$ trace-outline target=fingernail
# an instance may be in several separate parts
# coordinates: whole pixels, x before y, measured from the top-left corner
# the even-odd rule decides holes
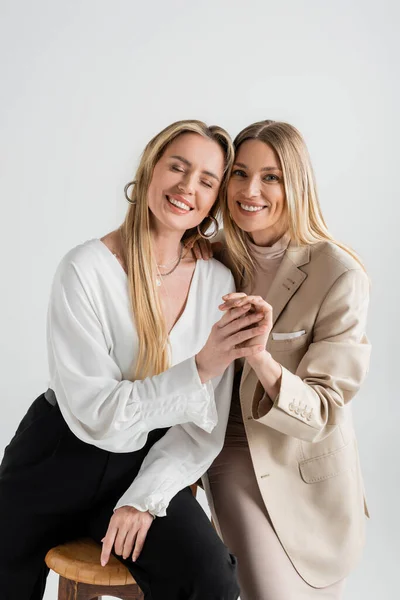
[[[106,561],[102,559],[101,562],[101,566],[104,567],[106,565]]]
[[[136,558],[132,558],[132,562],[136,562]]]

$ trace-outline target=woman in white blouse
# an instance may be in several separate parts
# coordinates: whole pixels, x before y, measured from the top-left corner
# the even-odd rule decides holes
[[[258,353],[262,346],[242,347],[243,343],[265,330],[258,315],[248,316],[248,308],[234,308],[222,317],[218,309],[222,296],[235,290],[231,272],[217,261],[196,261],[187,247],[206,233],[212,223],[215,228],[220,190],[224,189],[233,158],[232,142],[224,130],[195,121],[181,121],[166,128],[146,145],[134,182],[125,189],[130,207],[122,227],[101,239],[92,239],[71,250],[63,259],[54,277],[48,315],[49,390],[34,401],[7,448],[0,469],[0,567],[1,597],[5,600],[38,600],[43,596],[47,572],[43,560],[49,548],[70,538],[87,534],[103,542],[101,562],[105,565],[112,550],[128,566],[149,600],[206,599],[235,600],[239,594],[235,576],[235,560],[221,543],[189,488],[207,469],[222,447],[229,410],[232,382],[232,360]]]

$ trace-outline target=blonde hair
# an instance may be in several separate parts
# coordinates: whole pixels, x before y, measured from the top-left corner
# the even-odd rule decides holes
[[[322,241],[330,241],[348,253],[364,268],[359,257],[352,249],[334,239],[327,227],[320,207],[314,173],[305,141],[299,131],[293,126],[288,123],[266,120],[249,125],[236,136],[234,143],[236,154],[241,144],[248,140],[259,140],[270,146],[275,152],[281,164],[285,194],[285,212],[283,217],[286,221],[285,225],[290,237],[291,241],[297,245],[312,245]],[[255,271],[256,267],[249,250],[248,242],[249,236],[236,225],[230,215],[226,195],[222,207],[224,228],[228,247],[231,254],[237,282],[243,282],[243,272],[250,285],[254,282]]]
[[[139,342],[139,351],[134,374],[134,379],[140,379],[163,372],[169,367],[169,354],[168,333],[162,312],[155,281],[154,259],[150,231],[150,220],[148,204],[148,192],[155,166],[162,156],[169,144],[179,136],[186,133],[195,133],[216,142],[223,149],[225,166],[224,173],[217,199],[208,215],[216,217],[220,209],[221,194],[225,194],[228,174],[233,163],[234,151],[230,136],[225,130],[217,126],[208,127],[205,123],[195,120],[184,120],[171,124],[159,133],[146,145],[137,170],[131,195],[131,203],[121,228],[123,255],[127,270],[130,299]],[[200,238],[196,227],[186,231],[182,239],[188,246]],[[205,220],[200,225],[200,230]]]

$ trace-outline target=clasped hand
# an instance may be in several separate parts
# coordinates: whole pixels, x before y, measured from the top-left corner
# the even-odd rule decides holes
[[[257,355],[263,354],[272,326],[272,308],[261,296],[248,296],[243,293],[232,293],[223,297],[224,301],[219,307],[225,314],[213,327],[206,344],[196,356],[196,362],[200,378],[203,383],[222,374],[231,362],[240,358],[246,358],[250,364],[257,360]]]
[[[261,296],[253,295],[247,295],[244,293],[231,293],[223,296],[224,303],[219,306],[220,310],[225,311],[231,310],[235,307],[241,308],[245,306],[248,307],[248,315],[257,315],[259,319],[259,327],[263,330],[260,334],[250,339],[246,342],[246,346],[250,347],[260,345],[265,350],[273,325],[273,311],[272,306],[265,301]],[[248,360],[251,364],[251,355]]]

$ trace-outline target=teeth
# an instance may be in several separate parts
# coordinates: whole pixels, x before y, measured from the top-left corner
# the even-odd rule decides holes
[[[247,205],[240,203],[239,203],[242,209],[251,212],[257,212],[263,209],[265,207],[259,207]]]
[[[174,205],[180,208],[185,210],[190,211],[190,207],[185,204],[184,203],[170,197],[168,197],[169,202]]]

